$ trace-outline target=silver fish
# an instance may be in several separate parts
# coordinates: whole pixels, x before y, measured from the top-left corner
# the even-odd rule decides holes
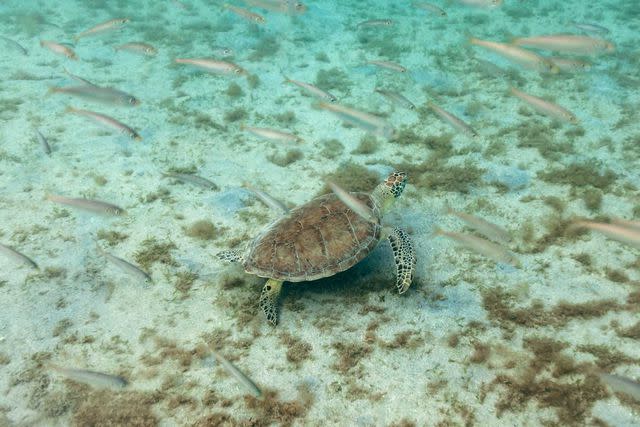
[[[240,383],[249,392],[255,397],[260,397],[262,393],[256,384],[242,372],[234,365],[217,352],[213,351],[213,353],[216,359],[224,369]]]
[[[38,270],[38,266],[35,262],[25,255],[6,245],[0,244],[0,252],[6,256],[20,263],[21,264],[25,265]]]
[[[267,206],[272,209],[279,212],[284,213],[289,212],[289,208],[282,202],[274,198],[267,193],[253,187],[244,182],[243,187],[250,191]]]
[[[329,181],[327,184],[340,200],[349,208],[358,215],[367,221],[373,223],[378,223],[378,218],[374,214],[372,210],[360,200],[345,190],[334,183]]]
[[[515,267],[520,267],[520,263],[516,256],[505,248],[488,240],[471,235],[446,231],[436,228],[434,232],[434,236],[445,236],[456,241],[471,250],[477,253],[487,257],[497,262],[513,265]]]
[[[607,385],[615,392],[623,393],[633,398],[640,403],[640,382],[631,379],[627,377],[602,372],[598,374],[601,380]]]
[[[103,114],[87,110],[72,108],[74,107],[67,107],[65,112],[72,113],[84,116],[89,118],[93,120],[98,123],[105,125],[105,126],[116,130],[127,135],[131,138],[137,140],[142,140],[142,138],[135,130],[113,118]]]
[[[337,98],[333,95],[311,84],[291,79],[285,76],[285,83],[290,83],[295,85],[301,88],[313,96],[320,99],[326,100],[333,103],[337,101]]]
[[[385,97],[390,102],[401,106],[405,108],[413,110],[416,108],[414,104],[401,94],[396,92],[382,89],[375,89],[375,92]]]
[[[428,102],[428,105],[440,118],[448,123],[455,129],[466,134],[471,137],[477,137],[478,133],[469,125],[465,122],[454,115],[441,108],[432,102]]]
[[[85,210],[96,213],[117,216],[121,216],[126,215],[126,211],[123,209],[113,204],[97,200],[78,198],[71,198],[59,195],[47,194],[46,199],[53,202],[63,204]]]
[[[110,262],[119,268],[124,272],[131,275],[137,277],[141,281],[146,284],[152,284],[152,279],[149,274],[145,272],[137,266],[125,260],[115,256],[105,251],[96,244],[98,251]]]
[[[128,384],[127,380],[122,377],[103,373],[89,370],[69,368],[62,367],[54,364],[49,363],[47,367],[56,372],[73,381],[89,385],[96,388],[104,388],[121,389],[127,386]]]
[[[38,140],[44,152],[48,155],[50,155],[52,151],[50,146],[47,140],[41,132],[36,128],[34,128],[35,133]]]
[[[0,39],[4,40],[6,43],[12,46],[26,56],[28,55],[28,51],[21,45],[17,42],[9,38],[0,35]]]
[[[49,93],[60,93],[78,97],[89,100],[106,104],[130,106],[136,106],[140,104],[140,101],[134,96],[114,88],[102,87],[92,84],[84,84],[79,86],[59,87],[53,87],[49,88]]]
[[[161,174],[164,177],[177,179],[179,181],[186,182],[197,185],[206,189],[211,190],[218,190],[219,188],[216,184],[209,180],[205,178],[196,175],[170,172]]]
[[[325,110],[332,112],[342,120],[359,127],[370,133],[389,139],[393,137],[395,133],[395,129],[383,119],[374,115],[357,110],[337,104],[320,103],[319,107]]]
[[[63,71],[72,79],[84,85],[91,86],[98,86],[93,83],[77,75],[73,74],[70,72],[65,68],[63,68]]]

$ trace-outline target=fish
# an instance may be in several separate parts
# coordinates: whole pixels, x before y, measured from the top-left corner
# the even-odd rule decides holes
[[[7,257],[12,259],[20,264],[25,265],[32,268],[37,270],[39,268],[35,261],[23,254],[10,247],[0,243],[0,253],[4,254]]]
[[[138,106],[141,102],[134,96],[120,90],[108,87],[103,87],[92,84],[84,84],[79,86],[57,87],[50,87],[48,91],[49,94],[65,94],[100,103],[113,105],[132,106]]]
[[[142,138],[135,130],[113,118],[103,114],[87,110],[72,108],[74,107],[67,107],[65,112],[84,116],[90,118],[96,122],[104,125],[109,128],[116,130],[127,135],[132,139],[140,141]]]
[[[640,403],[640,382],[639,382],[627,377],[614,374],[610,374],[603,372],[599,372],[598,375],[602,382],[611,388],[614,392],[626,394]]]
[[[385,97],[390,102],[401,106],[408,109],[415,110],[415,105],[405,97],[401,94],[394,91],[387,90],[381,89],[375,89],[374,91]]]
[[[627,228],[640,231],[640,221],[628,220],[627,220],[620,218],[612,218],[611,221],[613,224],[621,226]]]
[[[249,21],[259,24],[263,24],[266,22],[264,17],[256,13],[254,13],[248,10],[225,3],[222,7]]]
[[[535,70],[541,72],[547,72],[555,74],[559,72],[558,67],[554,65],[551,61],[535,53],[514,45],[478,39],[473,37],[472,36],[469,40],[471,44],[488,49],[525,68]]]
[[[446,111],[438,106],[432,102],[428,102],[427,104],[440,118],[448,123],[455,129],[471,137],[477,137],[478,133],[469,125],[465,122],[454,115]]]
[[[391,19],[371,19],[373,20],[369,20],[361,22],[356,25],[357,28],[366,27],[390,26],[391,26],[395,24],[395,22]]]
[[[46,155],[51,155],[52,150],[47,140],[41,132],[36,128],[34,128],[34,132],[38,141]]]
[[[96,244],[97,249],[100,254],[104,256],[107,260],[120,269],[124,272],[131,275],[136,277],[142,282],[146,284],[152,284],[152,279],[149,274],[144,271],[139,267],[125,260],[111,254],[103,250],[100,246]]]
[[[567,72],[571,72],[588,71],[591,67],[590,63],[582,60],[570,58],[552,57],[548,57],[548,60],[552,62],[561,71]]]
[[[619,225],[614,224],[600,223],[589,221],[575,221],[568,227],[568,231],[574,230],[577,228],[586,228],[590,230],[599,232],[609,238],[640,250],[640,230]]]
[[[53,41],[47,40],[40,40],[40,46],[46,48],[55,53],[61,55],[65,56],[70,59],[77,60],[78,58],[76,54],[72,48],[66,45],[58,43]]]
[[[115,46],[114,45],[114,50],[119,51],[125,51],[146,56],[155,56],[157,53],[157,49],[153,46],[147,43],[141,42],[131,42]]]
[[[374,214],[373,210],[360,200],[350,193],[331,181],[327,181],[327,184],[340,201],[342,201],[348,208],[365,220],[372,223],[377,224],[379,223],[378,217]]]
[[[572,25],[575,27],[588,33],[597,34],[609,34],[610,30],[602,26],[596,24],[590,23],[584,23],[572,21]]]
[[[510,92],[515,96],[519,98],[528,104],[540,113],[558,120],[574,124],[578,124],[578,120],[575,115],[566,109],[554,103],[521,91],[511,86]]]
[[[221,366],[233,377],[252,395],[257,398],[261,396],[262,392],[256,384],[233,364],[216,351],[213,351],[213,355]]]
[[[190,174],[172,172],[162,173],[163,177],[173,178],[183,182],[186,182],[197,185],[203,188],[210,190],[218,190],[219,188],[216,184],[209,180],[205,178],[196,175]]]
[[[446,213],[457,217],[461,219],[471,227],[486,237],[498,243],[505,245],[512,241],[511,235],[503,228],[497,225],[476,216],[462,212],[453,210],[450,206],[446,205]]]
[[[501,6],[504,0],[457,0],[457,2],[463,5],[481,8],[493,8]]]
[[[434,236],[445,236],[459,243],[469,249],[488,258],[500,263],[509,264],[515,267],[520,267],[520,262],[514,254],[502,246],[485,239],[476,236],[465,234],[446,231],[436,227],[434,232]]]
[[[46,367],[75,382],[83,383],[95,388],[101,388],[120,389],[124,388],[128,385],[128,381],[123,377],[84,369],[66,368],[49,362]]]
[[[268,207],[276,211],[283,213],[288,213],[289,209],[284,203],[274,198],[265,192],[260,190],[253,187],[249,184],[245,182],[242,186],[251,192]]]
[[[290,15],[297,15],[305,13],[307,10],[307,6],[296,0],[243,0],[246,5],[262,8],[269,11],[283,13]]]
[[[447,13],[442,9],[437,6],[430,3],[424,2],[415,2],[411,4],[415,8],[426,10],[430,12],[443,17],[447,16]]]
[[[91,86],[98,86],[93,83],[77,75],[73,74],[63,67],[63,69],[64,73],[72,79],[84,85]]]
[[[28,56],[28,52],[27,49],[17,42],[9,38],[0,35],[0,39],[4,40],[6,43],[13,47],[17,50],[21,52],[24,56]]]
[[[370,133],[381,136],[390,140],[395,134],[395,129],[383,119],[374,115],[357,110],[337,104],[329,104],[322,102],[318,106],[320,108],[331,112],[337,116],[342,120],[351,124],[359,127]]]
[[[59,195],[47,194],[46,199],[52,202],[58,203],[96,213],[101,214],[115,216],[122,216],[126,215],[126,211],[118,206],[107,202],[83,198],[71,198]]]
[[[407,69],[401,65],[398,64],[390,61],[376,60],[370,60],[372,61],[367,61],[367,64],[373,65],[390,70],[398,72],[403,73],[407,72]]]
[[[517,38],[512,41],[512,45],[529,47],[563,53],[583,55],[594,55],[604,53],[610,53],[615,51],[615,45],[607,40],[581,35],[559,34],[555,35],[545,35],[523,38]]]
[[[177,58],[174,62],[181,64],[187,64],[211,73],[225,75],[235,74],[238,75],[245,75],[247,74],[246,70],[235,64],[228,62],[204,58]]]
[[[91,36],[114,30],[119,29],[123,26],[130,21],[129,18],[116,18],[97,25],[73,37],[77,41],[84,37]]]
[[[273,129],[267,128],[249,127],[242,124],[240,127],[241,130],[250,132],[255,135],[271,141],[291,142],[302,141],[302,139],[296,135],[289,133],[280,131]]]
[[[290,83],[295,85],[301,88],[308,93],[317,98],[325,100],[333,103],[337,101],[337,98],[333,95],[311,84],[291,79],[285,76],[285,79],[284,83]]]

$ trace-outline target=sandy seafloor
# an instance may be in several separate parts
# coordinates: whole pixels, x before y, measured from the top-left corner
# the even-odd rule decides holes
[[[411,7],[410,1],[308,1],[308,12],[294,18],[252,7],[268,21],[259,27],[207,1],[122,2],[118,1],[2,1],[0,34],[25,46],[28,56],[0,40],[0,242],[18,249],[39,264],[38,272],[0,257],[0,425],[340,425],[344,426],[527,425],[640,425],[640,404],[601,385],[593,369],[640,379],[640,252],[595,233],[566,234],[570,219],[639,218],[640,76],[638,45],[640,7],[636,0],[582,1],[507,1],[490,11],[437,2],[449,15],[441,18]],[[215,258],[217,251],[241,247],[278,215],[241,186],[247,182],[294,207],[316,196],[330,177],[347,189],[369,190],[395,168],[409,172],[409,184],[385,222],[408,230],[415,243],[418,260],[415,281],[406,295],[396,295],[393,256],[386,241],[358,266],[329,279],[303,284],[285,284],[278,327],[267,325],[257,303],[263,281]],[[573,20],[606,26],[617,52],[590,58],[590,71],[544,75],[523,69],[466,42],[468,36],[507,42],[514,36],[580,31],[568,24]],[[472,233],[459,219],[442,214],[446,205],[504,226],[515,236],[511,248],[523,264],[519,269],[495,263],[432,234],[435,227]],[[402,137],[361,143],[366,133],[313,106],[314,100],[282,82],[284,76],[325,86],[342,104],[383,115]],[[75,84],[62,72],[63,68],[92,82],[133,93],[143,102],[137,107],[103,105],[59,94],[47,96],[48,87]],[[214,76],[172,63],[175,58],[212,57],[221,45],[235,50],[232,60],[257,78]],[[130,382],[123,391],[102,390],[71,382],[47,368],[47,363],[121,375]],[[80,60],[72,61],[38,46],[40,39],[73,42],[72,35],[110,19],[123,16],[132,19],[122,30],[82,39],[74,46]],[[556,124],[508,94],[510,84],[556,102],[574,112],[580,125]],[[99,216],[45,200],[46,194],[93,198],[118,204],[128,211],[124,217]],[[138,130],[144,140],[133,141],[64,111],[66,106],[105,112]],[[254,399],[216,363],[209,349],[217,349],[263,388],[263,398]],[[429,99],[469,122],[481,135],[474,139],[458,133],[424,107]],[[96,248],[96,240],[102,249],[146,268],[154,282],[147,286],[108,263]],[[289,130],[305,140],[299,143],[266,142],[240,130],[241,124]],[[169,170],[186,170],[212,180],[219,189],[208,190],[162,177]],[[112,45],[143,40],[159,49],[155,58],[114,51]],[[389,103],[372,91],[379,87],[400,91],[418,107],[414,112]],[[375,58],[399,62],[409,70],[401,74],[364,65]],[[356,29],[359,21],[393,18],[394,26]],[[48,138],[54,152],[46,156],[34,136],[34,125]],[[243,93],[233,97],[233,82]],[[199,233],[189,227],[202,220]]]

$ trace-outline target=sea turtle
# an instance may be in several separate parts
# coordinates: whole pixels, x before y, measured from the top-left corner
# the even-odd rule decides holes
[[[350,268],[368,255],[383,237],[388,238],[394,254],[396,269],[396,287],[401,295],[410,287],[415,267],[415,255],[412,243],[407,233],[398,228],[382,227],[382,216],[391,206],[393,202],[403,191],[407,178],[405,173],[393,172],[369,194],[360,192],[350,194],[371,209],[373,221],[369,221],[358,215],[333,193],[320,196],[299,207],[293,209],[267,227],[243,250],[227,250],[216,254],[220,259],[241,263],[247,273],[267,278],[260,297],[260,306],[271,325],[277,324],[277,304],[283,281],[294,282],[310,281],[330,276]]]

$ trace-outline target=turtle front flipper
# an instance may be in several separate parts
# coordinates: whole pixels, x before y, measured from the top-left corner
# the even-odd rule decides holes
[[[220,252],[219,252],[215,255],[220,259],[226,261],[232,262],[236,262],[241,263],[242,261],[242,251],[236,250],[225,250]]]
[[[269,323],[274,326],[277,324],[277,305],[283,282],[273,279],[269,279],[265,284],[262,290],[260,298],[260,307],[263,311]]]
[[[390,232],[388,236],[389,241],[394,254],[394,258],[396,266],[396,284],[399,294],[405,293],[411,284],[413,276],[415,271],[416,261],[415,253],[411,239],[406,232],[398,228],[393,228]]]

